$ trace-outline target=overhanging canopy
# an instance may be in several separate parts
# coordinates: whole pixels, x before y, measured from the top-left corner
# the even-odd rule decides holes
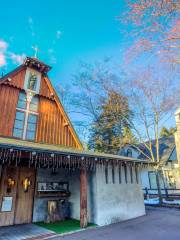
[[[29,166],[34,165],[37,167],[51,167],[55,168],[58,167],[67,166],[77,168],[85,167],[88,169],[93,169],[97,164],[104,165],[104,166],[110,163],[111,165],[118,164],[139,165],[143,166],[149,164],[154,164],[148,160],[144,160],[122,156],[102,153],[90,151],[74,149],[58,145],[52,145],[48,144],[31,142],[27,141],[8,138],[0,137],[0,160],[2,164],[8,163],[10,164],[14,162],[17,166],[21,162],[29,160]]]

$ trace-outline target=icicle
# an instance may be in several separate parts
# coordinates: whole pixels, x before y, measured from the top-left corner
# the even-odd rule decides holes
[[[3,152],[2,158],[2,162],[4,165],[6,158],[6,149],[4,149]]]
[[[21,161],[21,157],[22,153],[20,149],[19,154],[19,158],[18,163],[19,165]]]
[[[137,185],[139,182],[139,168],[138,164],[136,164],[135,168],[136,180]]]
[[[132,164],[130,164],[130,173],[131,181],[131,185],[133,182],[133,173]]]
[[[18,151],[16,149],[16,168],[18,165]]]
[[[124,169],[125,179],[126,185],[128,183],[127,178],[127,164],[128,163],[124,162]]]
[[[120,185],[122,181],[121,178],[121,169],[122,165],[120,161],[119,166],[119,183]]]

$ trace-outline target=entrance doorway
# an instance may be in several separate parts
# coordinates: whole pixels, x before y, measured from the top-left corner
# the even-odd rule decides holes
[[[23,167],[15,167],[7,166],[2,169],[0,188],[0,226],[6,226],[10,225],[19,224],[30,223],[32,220],[32,215],[33,201],[35,186],[35,169],[31,168]]]

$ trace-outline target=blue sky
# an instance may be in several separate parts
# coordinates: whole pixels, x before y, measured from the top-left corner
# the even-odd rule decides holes
[[[37,57],[53,67],[49,74],[54,87],[58,84],[65,86],[66,84],[71,85],[72,75],[77,70],[79,61],[82,60],[89,62],[93,62],[108,56],[113,57],[120,65],[123,61],[123,54],[132,41],[126,37],[123,33],[126,27],[116,20],[116,16],[121,15],[125,9],[125,0],[37,0],[26,1],[20,0],[14,1],[1,1],[0,28],[0,72],[6,73],[19,65],[24,56],[33,56],[34,52],[31,46],[38,46],[40,50]],[[174,116],[166,125],[174,125]]]
[[[70,82],[71,74],[76,70],[79,60],[91,61],[96,60],[105,56],[111,56],[118,55],[121,59],[121,54],[124,47],[125,40],[121,31],[123,26],[120,25],[116,18],[124,9],[125,5],[125,1],[113,0],[54,0],[38,1],[32,0],[29,2],[17,0],[15,1],[5,1],[1,2],[1,6],[0,23],[1,34],[0,39],[8,43],[6,63],[3,67],[3,71],[7,72],[13,68],[21,60],[20,57],[25,55],[32,56],[33,52],[32,46],[37,45],[40,50],[38,57],[53,67],[50,74],[53,84]]]

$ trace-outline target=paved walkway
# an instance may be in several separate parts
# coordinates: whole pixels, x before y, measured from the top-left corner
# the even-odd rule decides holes
[[[153,240],[180,240],[180,209],[159,208],[153,207],[147,207],[147,216],[139,217],[139,218],[103,227],[95,228],[75,233],[70,235],[62,236],[58,236],[54,237],[55,235],[54,233],[38,226],[32,224],[28,224],[8,227],[0,227],[0,240],[38,240],[42,239],[61,240]]]
[[[114,224],[108,226],[95,229],[86,230],[81,232],[66,236],[53,238],[53,240],[180,240],[180,210],[176,209],[161,208],[149,207],[147,210],[147,216],[139,217],[139,218],[120,223]]]
[[[5,227],[0,227],[0,240],[33,240],[46,239],[46,238],[51,236],[51,237],[55,235],[54,233],[41,227],[31,224],[22,224],[24,225],[20,225]]]

